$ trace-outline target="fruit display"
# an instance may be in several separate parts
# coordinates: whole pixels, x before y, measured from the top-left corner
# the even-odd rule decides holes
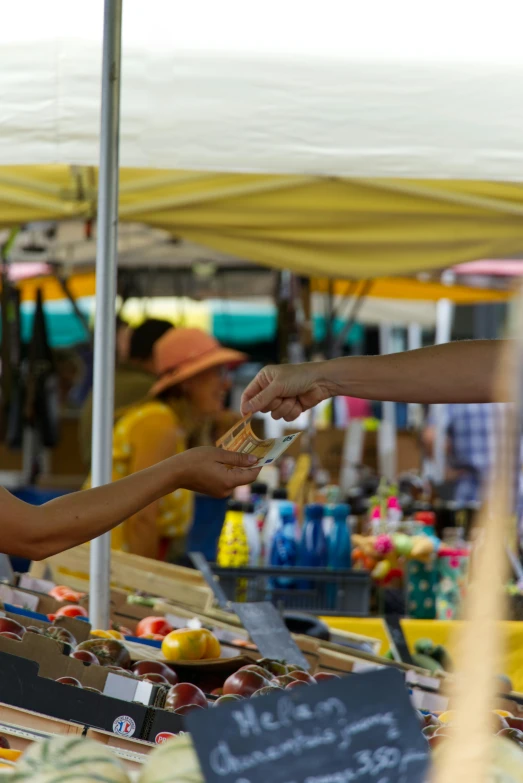
[[[136,628],[135,636],[140,637],[145,637],[158,636],[162,638],[166,636],[175,629],[162,617],[151,616],[140,620]]]
[[[109,638],[105,639],[99,638],[94,638],[81,643],[76,648],[77,651],[88,651],[94,655],[102,666],[115,666],[124,669],[129,669],[131,666],[131,657],[125,645],[120,640]]]
[[[161,745],[152,752],[139,778],[139,783],[166,783],[171,779],[177,783],[204,783],[204,779],[190,735],[186,734],[170,739]]]
[[[206,629],[181,629],[173,631],[166,635],[162,643],[162,652],[167,661],[191,661],[204,660],[219,658],[221,653],[220,643],[214,635]]]
[[[16,766],[16,781],[24,781],[35,783],[52,783],[59,780],[94,781],[101,783],[129,783],[129,778],[122,764],[111,750],[98,742],[80,737],[57,736],[34,744],[23,754]]]

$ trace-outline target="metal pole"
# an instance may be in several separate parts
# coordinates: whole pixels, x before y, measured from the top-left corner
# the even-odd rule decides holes
[[[447,435],[445,429],[445,405],[432,405],[433,417],[435,424],[434,461],[434,478],[437,483],[443,483],[445,479],[446,469],[446,443]],[[452,301],[447,299],[441,299],[437,302],[436,317],[436,337],[435,342],[437,345],[450,342],[451,337],[454,312],[454,305]]]
[[[92,466],[92,487],[110,483],[112,476],[112,447],[114,392],[116,270],[118,211],[118,170],[122,0],[105,0],[104,7],[101,125],[98,202],[98,225],[96,271],[96,310],[94,352]],[[91,542],[90,571],[90,619],[94,628],[109,628],[110,548],[110,533]]]
[[[381,425],[379,430],[378,437],[379,460],[380,472],[389,482],[395,481],[397,468],[397,440],[396,409],[395,402],[389,401],[384,401],[382,408],[383,412]],[[379,328],[380,344],[380,354],[383,355],[393,353],[393,342],[392,327],[387,324],[381,324]]]

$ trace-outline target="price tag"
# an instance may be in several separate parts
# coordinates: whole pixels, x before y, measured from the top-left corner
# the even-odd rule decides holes
[[[232,607],[263,657],[281,660],[309,669],[310,665],[294,641],[281,616],[272,603],[268,602],[247,603],[233,603]]]
[[[191,712],[185,720],[193,739],[206,783],[336,783],[423,783],[428,765],[428,746],[410,702],[403,676],[397,670],[385,669],[378,672],[356,675],[314,686],[299,688],[245,701],[221,705],[219,721],[213,710]]]
[[[223,589],[211,569],[208,561],[202,553],[190,552],[189,556],[195,568],[201,572],[208,585],[211,589],[219,605],[223,609],[229,609],[229,601]]]

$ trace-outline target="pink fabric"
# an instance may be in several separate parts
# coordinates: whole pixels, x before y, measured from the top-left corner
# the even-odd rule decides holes
[[[348,413],[350,419],[355,419],[370,418],[372,415],[372,411],[370,401],[352,397],[345,397]]]

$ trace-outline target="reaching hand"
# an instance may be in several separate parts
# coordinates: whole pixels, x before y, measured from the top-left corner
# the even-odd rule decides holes
[[[256,458],[245,454],[230,452],[216,448],[203,447],[188,450],[177,456],[176,460],[183,462],[181,484],[185,489],[219,498],[228,497],[236,487],[252,483],[258,476],[260,468],[252,468],[252,462],[256,462]]]
[[[283,419],[287,421],[293,421],[302,413],[331,396],[327,384],[322,375],[323,363],[311,363],[294,365],[271,366],[264,368],[251,383],[244,393],[242,399],[241,407],[243,415],[259,412],[271,412],[274,419]]]

